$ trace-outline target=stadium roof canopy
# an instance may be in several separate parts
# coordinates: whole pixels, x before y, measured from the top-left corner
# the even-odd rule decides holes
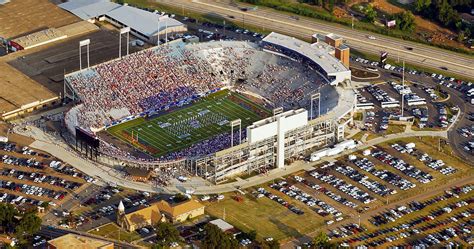
[[[111,2],[108,0],[68,0],[70,1],[57,5],[61,8],[72,13],[80,18],[84,20],[88,20],[94,18],[105,15],[105,14],[114,9],[121,7],[119,4]]]
[[[140,33],[149,37],[152,36],[168,27],[182,26],[182,23],[174,19],[151,12],[133,7],[125,5],[115,9],[111,11],[106,14],[108,17],[119,21],[122,25],[127,26],[136,31]]]
[[[273,32],[272,32],[263,39],[263,41],[272,44],[278,45],[300,54],[304,56],[318,64],[328,74],[348,71],[348,69],[336,58],[330,53],[330,49],[326,45],[322,44],[311,44],[296,38]]]

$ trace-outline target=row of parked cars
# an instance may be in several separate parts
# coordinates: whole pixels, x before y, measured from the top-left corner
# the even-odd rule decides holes
[[[366,230],[368,229],[363,226],[355,223],[348,223],[350,224],[342,225],[329,231],[328,236],[330,239],[337,238],[344,238],[361,233],[368,231]]]
[[[318,172],[318,169],[317,169],[310,172],[310,175],[315,178],[329,184],[335,188],[347,194],[353,198],[365,204],[368,204],[376,200],[376,199],[358,187],[346,182],[343,180],[333,175],[326,172]]]
[[[42,201],[36,200],[30,198],[17,195],[13,194],[9,194],[5,193],[0,190],[0,202],[14,204],[18,207],[23,207],[27,208],[27,206],[41,206],[46,202]],[[55,206],[56,204],[54,202],[50,202],[47,204]]]
[[[382,170],[376,169],[374,163],[367,158],[363,157],[361,158],[357,157],[353,157],[351,161],[355,165],[365,171],[399,188],[402,190],[408,190],[416,187],[416,185],[408,180],[390,171],[386,170]]]
[[[331,225],[335,221],[339,221],[343,220],[343,214],[338,210],[329,204],[303,191],[299,188],[297,186],[288,184],[286,181],[281,181],[277,183],[269,186],[297,200],[302,202],[308,206],[319,215],[325,217],[331,214],[334,218],[334,220],[327,220],[326,223]],[[298,182],[304,182],[304,178],[295,175],[294,179]]]
[[[0,174],[6,176],[13,177],[19,180],[24,180],[31,181],[35,183],[45,183],[56,186],[64,188],[70,190],[74,190],[80,187],[82,185],[79,183],[70,181],[57,177],[40,173],[32,172],[28,172],[14,169],[4,168]]]
[[[60,200],[64,198],[67,193],[62,191],[57,191],[36,186],[25,184],[17,183],[10,181],[8,181],[0,180],[0,188],[7,189],[13,191],[21,192],[24,194],[30,195],[34,195],[39,197],[44,196],[46,196],[53,199]]]
[[[274,201],[287,208],[294,213],[298,215],[303,215],[304,213],[305,212],[295,206],[290,204],[281,198],[276,195],[275,195],[268,191],[263,188],[259,188],[255,194],[258,196],[260,194]]]
[[[374,247],[379,247],[392,242],[410,237],[417,239],[408,243],[403,244],[404,248],[416,245],[425,246],[419,248],[427,248],[431,246],[439,246],[442,241],[438,238],[439,241],[434,240],[430,242],[423,239],[423,235],[432,234],[435,238],[440,231],[429,232],[429,230],[441,228],[448,229],[452,232],[456,233],[456,236],[451,233],[452,236],[443,237],[443,241],[447,241],[453,237],[465,235],[464,240],[468,241],[472,227],[472,219],[470,219],[474,211],[472,208],[467,208],[473,201],[473,197],[467,197],[468,193],[474,190],[474,185],[468,185],[461,187],[456,187],[446,191],[443,195],[437,196],[421,202],[417,201],[410,202],[407,206],[398,206],[373,217],[370,221],[376,226],[380,226],[384,225],[385,228],[379,228],[371,232],[358,234],[355,237],[346,233],[347,236],[339,236],[340,232],[332,233],[327,234],[331,238],[351,237],[344,240],[342,244],[361,243],[367,246]],[[386,226],[387,223],[392,222],[409,213],[416,213],[430,206],[435,205],[441,201],[449,200],[458,199],[454,202],[435,209],[427,215],[423,215],[412,219],[406,222],[389,227]],[[447,218],[443,220],[440,219],[442,215]],[[462,210],[455,211],[462,208]]]
[[[94,183],[98,180],[85,174],[77,170],[73,167],[62,162],[53,160],[49,163],[49,167],[55,171],[62,174],[69,175],[73,177],[82,178],[87,182],[90,183]]]
[[[388,153],[381,149],[375,149],[371,155],[375,158],[384,163],[400,171],[404,174],[413,178],[424,184],[431,182],[434,178],[430,174],[419,169],[414,166],[407,163],[402,159],[396,157]]]
[[[382,103],[383,102],[397,102],[400,101],[392,97],[385,91],[378,86],[376,86],[370,85],[365,88],[367,91],[369,93],[378,101]]]
[[[397,193],[397,191],[386,186],[376,181],[371,179],[367,176],[350,166],[344,165],[338,165],[333,167],[338,172],[344,175],[366,187],[368,189],[378,195],[383,196],[392,195]]]
[[[402,239],[409,237],[413,237],[428,233],[426,237],[415,242],[409,242],[407,246],[413,246],[413,243],[420,245],[423,244],[425,248],[434,247],[438,247],[452,238],[459,235],[455,232],[449,236],[444,236],[445,234],[440,237],[438,231],[429,232],[427,231],[442,228],[449,229],[449,227],[460,221],[464,222],[470,218],[474,212],[474,210],[470,209],[454,213],[453,210],[469,204],[465,201],[460,201],[455,204],[451,204],[431,212],[429,216],[422,216],[413,219],[408,222],[392,227],[386,232],[391,234],[374,241],[371,243],[375,243],[375,246],[380,246],[386,243],[390,243]],[[448,213],[448,218],[442,219],[440,216]],[[426,238],[437,238],[434,240],[432,239],[426,240]],[[471,204],[472,199],[468,200]],[[380,230],[385,232],[385,229]]]
[[[354,208],[358,207],[358,205],[335,193],[315,183],[311,182],[304,178],[299,176],[295,176],[295,180],[298,182],[302,183],[311,188],[317,191],[321,192],[330,198],[340,203],[349,207]]]

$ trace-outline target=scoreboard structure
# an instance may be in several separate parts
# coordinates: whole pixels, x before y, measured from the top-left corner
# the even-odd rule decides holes
[[[81,153],[85,152],[86,156],[90,158],[90,159],[94,159],[95,157],[96,161],[99,154],[99,148],[100,142],[99,138],[92,134],[76,126],[75,129],[75,142],[76,150],[78,150],[78,146],[79,144]]]

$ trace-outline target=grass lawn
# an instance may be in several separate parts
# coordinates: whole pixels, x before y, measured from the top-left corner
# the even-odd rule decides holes
[[[313,211],[295,200],[285,199],[286,196],[278,195],[306,212],[302,215],[297,215],[276,202],[265,197],[257,199],[245,196],[242,202],[238,202],[231,198],[233,194],[226,194],[224,200],[219,202],[209,203],[205,209],[208,214],[217,218],[222,218],[225,210],[225,220],[239,229],[247,232],[252,230],[256,230],[259,238],[272,237],[277,240],[282,241],[291,237],[299,237],[308,232],[313,231],[324,224],[324,220]]]
[[[131,242],[137,240],[141,238],[139,234],[135,232],[129,232],[124,230],[120,228],[114,223],[111,223],[104,225],[95,229],[93,229],[89,231],[88,232],[92,234],[114,239],[119,240],[119,235],[121,241]]]
[[[355,134],[355,135],[350,138],[356,140],[361,140],[361,139],[365,133],[364,131],[361,131]]]
[[[270,112],[264,108],[252,102],[241,95],[227,90],[223,90],[205,97],[190,105],[180,109],[167,111],[166,113],[150,119],[140,118],[109,128],[108,132],[123,141],[130,143],[139,148],[157,157],[186,148],[196,143],[210,138],[222,133],[226,133],[230,131],[230,122],[236,119],[241,119],[243,129],[254,122],[262,118],[270,115]],[[138,135],[138,143],[136,138]]]
[[[400,133],[405,131],[405,125],[397,125],[391,124],[387,127],[389,128],[385,131],[385,134],[391,134]]]
[[[354,115],[353,119],[357,121],[361,121],[363,117],[363,114],[360,112],[356,112]]]
[[[379,137],[382,135],[379,133],[369,132],[367,137],[366,140],[368,141]]]

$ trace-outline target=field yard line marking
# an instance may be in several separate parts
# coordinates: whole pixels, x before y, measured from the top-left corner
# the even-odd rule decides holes
[[[154,145],[156,144],[152,142],[156,141],[153,138],[155,134],[151,131],[148,129],[142,129],[142,131],[134,130],[139,133],[138,134],[139,138],[142,137],[148,138],[150,139],[144,139],[146,142],[152,144],[150,145]],[[153,146],[156,147],[158,146]],[[150,132],[148,132],[149,130]],[[151,132],[151,134],[149,133]]]

